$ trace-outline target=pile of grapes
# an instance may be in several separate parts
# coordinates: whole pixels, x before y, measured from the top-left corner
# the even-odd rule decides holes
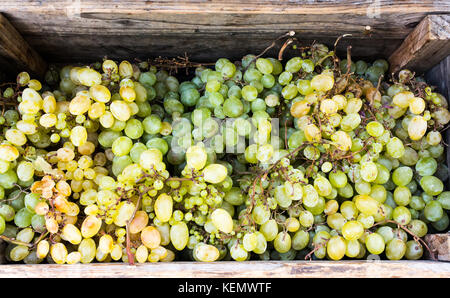
[[[372,62],[340,60],[325,45],[316,44],[297,51],[297,56],[285,62],[249,54],[236,63],[221,57],[213,67],[198,66],[189,80],[181,82],[167,71],[150,63],[106,60],[86,66],[51,67],[42,83],[25,72],[18,74],[16,82],[1,85],[0,204],[0,239],[4,240],[6,262],[67,264],[117,261],[135,263],[181,260],[210,261],[224,260],[363,259],[419,259],[428,248],[422,239],[427,233],[449,231],[450,192],[443,189],[448,177],[442,133],[450,119],[446,99],[407,69],[391,78],[387,77],[388,63],[381,59]]]

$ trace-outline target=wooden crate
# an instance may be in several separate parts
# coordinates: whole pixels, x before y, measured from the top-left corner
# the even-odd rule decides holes
[[[425,73],[427,80],[449,99],[450,43],[450,1],[388,1],[382,0],[354,1],[350,0],[313,2],[309,0],[231,0],[161,1],[58,0],[1,0],[0,5],[0,76],[26,69],[39,77],[44,74],[48,63],[92,62],[106,56],[113,59],[127,58],[172,57],[188,55],[192,61],[212,62],[221,57],[237,59],[248,53],[261,53],[276,37],[294,30],[296,38],[306,45],[316,41],[332,46],[339,35],[350,34],[340,40],[337,48],[338,54],[344,54],[348,45],[352,45],[352,57],[359,58],[383,57],[389,60],[392,72],[407,67],[419,73]],[[426,260],[414,261],[285,261],[218,262],[214,263],[180,262],[136,265],[118,264],[47,265],[0,265],[0,277],[369,277],[450,277],[450,263]],[[441,261],[449,260],[449,234],[427,236],[425,240]],[[450,130],[446,130],[446,143],[450,143]],[[274,48],[266,54],[275,56],[278,50]],[[447,163],[450,164],[449,152]]]

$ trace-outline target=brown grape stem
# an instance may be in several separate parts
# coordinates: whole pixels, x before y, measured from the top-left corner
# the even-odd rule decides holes
[[[323,247],[327,244],[328,240],[325,241],[325,242],[318,245],[314,247],[314,249],[308,253],[305,257],[305,260],[309,259],[311,262],[312,258],[313,257],[311,257],[313,253]]]
[[[131,251],[131,242],[129,232],[129,225],[132,221],[133,220],[138,209],[140,204],[140,201],[142,197],[142,195],[139,195],[139,197],[136,203],[136,206],[131,217],[126,223],[126,249],[128,260],[129,265],[134,265],[134,256],[132,252]]]
[[[419,237],[403,225],[393,220],[392,220],[387,219],[383,221],[375,224],[372,227],[382,224],[387,223],[392,223],[396,224],[399,228],[403,229],[403,230],[411,235],[416,242],[420,242],[421,243],[425,246],[433,260],[436,261],[437,261],[436,257],[435,257],[434,253],[429,247],[424,240]]]
[[[41,234],[39,238],[34,242],[32,246],[33,248],[37,246],[42,239],[46,237],[49,233],[47,230],[44,234],[44,232],[42,233]]]
[[[0,235],[0,239],[4,240],[5,241],[13,244],[26,246],[28,247],[32,247],[33,245],[34,244],[23,242],[18,240],[12,239],[6,236],[2,235]]]

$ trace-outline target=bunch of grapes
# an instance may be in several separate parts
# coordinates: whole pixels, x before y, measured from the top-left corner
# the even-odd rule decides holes
[[[68,264],[118,261],[136,263],[181,260],[205,261],[262,259],[267,260],[368,258],[419,259],[427,247],[421,238],[430,232],[449,231],[450,192],[443,188],[448,175],[441,132],[450,121],[447,100],[407,69],[387,80],[388,63],[381,58],[370,64],[363,61],[341,60],[323,44],[314,44],[286,62],[249,54],[236,63],[221,57],[212,68],[196,67],[191,79],[180,83],[177,78],[147,62],[132,63],[107,60],[87,66],[50,67],[43,84],[25,72],[19,74],[15,83],[7,84],[1,95],[4,104],[0,122],[3,132],[0,140],[0,238],[7,242],[6,259],[11,262]]]

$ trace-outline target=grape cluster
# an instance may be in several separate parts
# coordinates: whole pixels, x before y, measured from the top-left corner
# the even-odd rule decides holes
[[[3,110],[0,120],[3,133],[0,139],[0,238],[8,242],[6,257],[11,262],[68,264],[117,261],[139,263],[190,259],[200,261],[263,259],[267,260],[367,258],[420,259],[426,246],[421,238],[430,232],[447,231],[449,226],[450,192],[443,188],[448,175],[441,132],[450,121],[447,100],[407,69],[390,79],[386,78],[388,63],[381,58],[372,62],[340,60],[324,44],[314,44],[285,62],[249,54],[236,63],[221,57],[212,68],[197,66],[191,79],[180,83],[177,78],[147,62],[132,63],[107,60],[87,66],[50,67],[43,84],[23,72],[2,91]]]

